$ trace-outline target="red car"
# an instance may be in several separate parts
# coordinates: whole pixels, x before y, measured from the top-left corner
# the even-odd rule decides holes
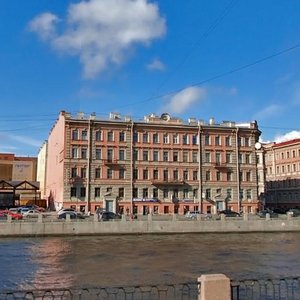
[[[4,216],[10,215],[11,216],[13,220],[19,220],[23,219],[23,218],[22,214],[11,212],[13,211],[6,210],[2,210],[1,209],[0,214]]]

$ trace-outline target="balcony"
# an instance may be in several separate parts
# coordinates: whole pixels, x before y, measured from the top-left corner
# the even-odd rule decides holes
[[[176,185],[178,186],[185,185],[185,181],[183,180],[167,179],[169,180],[160,180],[156,179],[158,180],[152,180],[151,184],[156,186],[161,185],[168,185],[172,186]]]
[[[114,165],[118,164],[118,160],[116,159],[104,159],[103,162],[105,165]]]
[[[228,169],[229,168],[228,164],[220,162],[214,162],[213,164],[216,169]]]

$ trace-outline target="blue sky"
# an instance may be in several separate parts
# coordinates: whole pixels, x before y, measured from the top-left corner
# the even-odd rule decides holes
[[[184,119],[191,117],[207,120],[213,116],[217,121],[228,120],[240,122],[258,120],[264,142],[289,138],[300,137],[299,113],[300,105],[300,1],[256,0],[251,1],[233,0],[163,0],[159,1],[141,0],[91,0],[87,1],[47,0],[2,0],[0,6],[0,94],[1,98],[0,121],[0,152],[10,152],[20,155],[37,155],[39,148],[47,137],[52,126],[60,111],[95,113],[101,118],[113,111],[139,119],[148,114],[166,112]],[[252,64],[253,65],[231,73],[231,71]]]

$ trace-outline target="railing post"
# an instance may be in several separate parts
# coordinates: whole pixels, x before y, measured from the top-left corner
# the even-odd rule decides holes
[[[172,216],[172,221],[177,221],[178,217],[177,219],[177,214],[174,213]]]
[[[66,222],[70,222],[71,220],[70,215],[68,214],[66,214]]]
[[[42,223],[43,221],[43,215],[41,214],[38,215],[38,220],[37,221],[38,223]]]
[[[10,223],[12,222],[12,216],[8,214],[7,217],[7,222]]]
[[[243,215],[243,217],[244,221],[248,221],[248,214],[246,211]]]
[[[198,300],[231,300],[231,295],[230,280],[226,275],[222,274],[208,274],[206,275],[202,275],[198,279],[198,283],[200,286],[200,295],[198,296]]]
[[[98,222],[99,217],[98,216],[98,215],[95,211],[95,214],[93,216],[93,220],[94,222]]]
[[[127,215],[123,214],[121,216],[121,220],[122,222],[126,222],[127,221],[126,216]]]
[[[150,212],[147,216],[147,218],[148,222],[152,222],[152,215]]]
[[[266,220],[269,221],[270,221],[271,218],[269,213],[266,213]]]
[[[220,217],[221,215],[221,221],[225,221],[226,219],[226,218],[225,214],[221,214]]]

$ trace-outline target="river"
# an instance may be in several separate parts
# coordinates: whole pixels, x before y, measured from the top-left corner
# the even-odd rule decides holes
[[[300,233],[253,233],[249,234],[187,234],[165,235],[139,235],[107,236],[75,237],[27,238],[0,238],[0,289],[29,289],[107,286],[142,285],[165,283],[177,283],[193,281],[203,273],[224,273],[234,279],[265,278],[274,278],[296,276],[300,276]]]

